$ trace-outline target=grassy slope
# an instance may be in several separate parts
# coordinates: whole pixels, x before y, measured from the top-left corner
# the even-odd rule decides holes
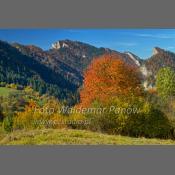
[[[9,88],[4,87],[0,87],[0,96],[7,96],[10,95],[8,94],[17,90]]]
[[[169,140],[152,139],[140,138],[134,138],[122,136],[107,135],[105,134],[96,133],[88,131],[79,130],[63,129],[47,129],[43,130],[23,131],[16,131],[8,135],[4,135],[2,136],[1,137],[0,145],[48,145],[59,144],[63,145],[68,144],[73,144],[88,145],[86,144],[95,145],[101,144],[108,145],[106,144],[127,145],[155,145],[160,144],[164,145],[169,144],[174,144],[175,146],[175,141]]]

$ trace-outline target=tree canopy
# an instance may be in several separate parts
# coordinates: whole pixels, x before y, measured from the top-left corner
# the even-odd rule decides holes
[[[119,58],[121,57],[116,54],[106,54],[102,56],[93,60],[91,64],[86,71],[84,75],[84,82],[83,87],[80,93],[80,95],[81,105],[86,106],[90,105],[94,100],[106,101],[110,98],[114,97],[123,96],[127,96],[133,94],[137,95],[141,95],[142,90],[141,85],[141,81],[139,72],[136,67],[127,64]]]
[[[166,68],[161,68],[158,73],[156,79],[156,86],[158,94],[163,98],[166,99],[170,97],[171,97],[175,96],[175,72],[169,67],[164,67]]]

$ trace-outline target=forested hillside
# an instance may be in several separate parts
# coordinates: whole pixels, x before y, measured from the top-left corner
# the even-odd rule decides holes
[[[24,86],[30,86],[41,94],[47,93],[62,99],[69,97],[70,94],[75,92],[77,88],[76,85],[73,84],[64,78],[63,76],[44,65],[39,62],[31,57],[25,55],[18,51],[18,50],[7,43],[3,42],[0,42],[0,81],[8,84],[12,83],[17,84]]]

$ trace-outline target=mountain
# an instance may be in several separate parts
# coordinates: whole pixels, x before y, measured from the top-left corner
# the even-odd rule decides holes
[[[13,43],[12,46],[19,50],[18,51],[34,60],[50,69],[54,72],[59,74],[72,84],[78,87],[80,87],[83,81],[83,73],[84,71],[90,63],[95,56],[103,55],[104,53],[108,53],[108,50],[103,48],[97,48],[88,44],[82,43],[77,41],[63,40],[57,42],[53,44],[52,45],[51,49],[45,51],[38,47],[33,45],[22,45],[18,43]]]
[[[134,64],[139,67],[142,65],[143,61],[141,58],[130,52],[126,52],[123,54],[125,54],[134,62],[131,64]]]
[[[121,53],[117,51],[112,50],[107,48],[101,48],[103,47],[98,48],[88,44],[76,41],[66,40],[62,40],[52,44],[52,45],[51,49],[48,51],[46,52],[48,53],[55,58],[56,58],[75,69],[83,75],[83,72],[88,66],[94,58],[107,53],[112,54],[116,54],[120,56],[123,60],[129,64],[133,65],[138,66],[138,62],[140,64],[141,59],[133,54],[128,52],[129,53]]]
[[[143,65],[141,67],[142,73],[145,75],[146,79],[145,86],[148,87],[153,87],[155,85],[155,81],[156,75],[159,69],[163,67],[170,67],[175,70],[175,53],[168,51],[165,50],[158,47],[154,47],[156,48],[153,48],[153,55],[149,58],[145,60]]]
[[[62,40],[52,44],[51,48],[47,53],[58,60],[59,60],[72,68],[76,70],[81,74],[83,73],[83,72],[87,67],[90,63],[94,57],[105,54],[106,53],[111,53],[112,51],[113,50],[102,48],[98,48],[88,44],[76,41],[66,40]]]
[[[36,46],[32,45],[25,46],[17,43],[13,43],[12,45],[16,48],[23,54],[35,60],[41,64],[44,65],[50,69],[54,72],[59,74],[72,84],[76,85],[74,86],[79,86],[82,82],[83,77],[81,75],[77,70],[66,64],[59,58],[59,60],[57,57],[53,56],[46,51],[45,51],[40,48]]]
[[[88,44],[76,41],[66,40],[62,40],[52,44],[51,49],[45,51],[40,48],[36,46],[30,45],[26,46],[16,43],[12,43],[13,47],[17,48],[21,53],[32,58],[33,59],[46,66],[50,69],[57,73],[61,75],[67,80],[73,84],[77,86],[81,86],[83,79],[83,73],[94,58],[107,53],[116,54],[120,56],[123,60],[129,64],[136,66],[140,66],[141,62],[141,59],[135,55],[131,53],[121,53],[110,49],[104,48],[98,48]]]
[[[174,70],[175,68],[175,53],[168,51],[165,50],[157,47],[156,46],[153,50],[153,55],[149,58],[146,60],[145,61],[145,66],[147,67],[148,71],[149,71],[153,74],[156,74],[157,72],[160,68],[168,66],[173,68]]]
[[[47,93],[51,95],[53,95],[61,99],[67,98],[72,94],[76,92],[77,86],[76,86],[68,81],[60,74],[47,67],[46,65],[42,64],[32,57],[28,56],[24,54],[14,47],[8,43],[1,41],[0,42],[0,82],[20,84],[21,85],[26,86],[28,85],[33,87],[33,89],[41,93],[42,94]]]
[[[65,40],[58,41],[52,44],[50,50],[44,50],[36,46],[32,45],[23,45],[18,43],[14,43],[10,44],[6,42],[0,41],[0,80],[9,83],[17,83],[25,86],[30,85],[36,90],[42,94],[47,93],[55,96],[61,99],[66,99],[72,96],[72,98],[77,98],[77,94],[79,87],[81,87],[83,80],[83,74],[92,60],[101,55],[106,54],[115,54],[117,55],[128,64],[136,67],[140,69],[144,79],[143,83],[146,89],[155,85],[155,81],[156,75],[159,69],[166,66],[173,67],[171,68],[175,69],[175,53],[170,52],[160,48],[156,47],[153,49],[153,53],[151,57],[145,60],[142,59],[130,52],[126,52],[122,53],[117,51],[102,47],[98,48],[89,44],[84,43],[77,41],[72,41],[67,39]]]

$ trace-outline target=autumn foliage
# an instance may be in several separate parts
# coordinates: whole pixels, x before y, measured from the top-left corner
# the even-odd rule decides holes
[[[141,89],[141,84],[140,75],[137,69],[137,68],[127,64],[121,60],[120,56],[116,54],[108,54],[101,56],[98,58],[94,59],[84,75],[84,82],[83,87],[80,93],[80,97],[81,101],[80,105],[83,106],[87,106],[89,105],[95,100],[105,101],[109,99],[109,98],[121,96],[128,96],[132,94],[137,95],[141,95],[142,90]]]

